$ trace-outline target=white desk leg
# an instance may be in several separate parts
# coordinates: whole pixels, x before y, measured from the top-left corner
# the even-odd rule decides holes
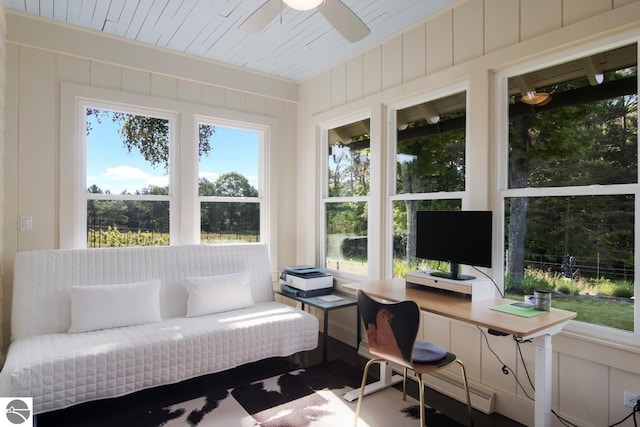
[[[535,338],[535,402],[534,423],[535,427],[551,427],[551,422],[552,381],[552,352],[551,335],[544,334]]]
[[[380,363],[380,380],[366,385],[364,391],[365,396],[393,385],[403,380],[402,375],[393,375],[393,371],[389,363]],[[358,388],[348,392],[343,396],[345,400],[351,402],[359,398],[360,389]]]

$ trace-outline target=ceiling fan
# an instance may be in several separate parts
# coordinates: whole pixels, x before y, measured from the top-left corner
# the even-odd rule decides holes
[[[364,22],[347,6],[340,0],[267,0],[239,26],[239,30],[251,33],[256,33],[261,31],[281,13],[283,7],[282,3],[294,9],[302,11],[316,8],[332,25],[341,35],[351,42],[355,42],[360,40],[368,35],[370,30]]]

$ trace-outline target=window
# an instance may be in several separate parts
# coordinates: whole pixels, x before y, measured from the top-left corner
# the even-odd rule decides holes
[[[577,311],[577,321],[634,332],[634,315],[637,309],[632,298],[636,293],[635,272],[636,232],[638,191],[637,96],[637,45],[633,44],[508,78],[508,143],[504,157],[507,165],[502,192],[504,215],[505,281],[507,295],[519,299],[537,289],[553,290],[552,306]],[[540,93],[550,95],[546,100],[536,103]]]
[[[60,248],[67,248],[236,242],[264,242],[274,250],[270,235],[269,196],[269,167],[269,135],[278,124],[275,119],[253,114],[227,111],[201,105],[66,83],[61,83],[60,134]]]
[[[366,118],[343,126],[330,129],[326,132],[326,163],[328,172],[324,187],[325,241],[325,267],[333,270],[366,276],[368,272],[368,214],[370,187],[370,158],[371,152],[370,129],[370,119]]]
[[[202,243],[246,242],[260,242],[260,175],[260,161],[261,133],[255,130],[241,129],[201,122],[198,125],[200,136],[209,141],[209,151],[199,155],[199,194],[201,218],[200,223]]]
[[[415,257],[416,229],[416,212],[420,210],[460,210],[462,206],[462,196],[465,190],[466,170],[465,166],[466,150],[466,92],[460,92],[437,99],[391,110],[396,122],[394,163],[391,170],[395,171],[395,183],[391,196],[392,221],[393,277],[405,277],[406,272],[418,269],[449,270],[444,263],[420,260]]]
[[[170,243],[170,182],[172,137],[171,124],[175,119],[169,116],[159,117],[158,113],[134,113],[110,109],[95,105],[84,107],[86,119],[86,162],[85,187],[87,238],[86,247],[166,245]]]

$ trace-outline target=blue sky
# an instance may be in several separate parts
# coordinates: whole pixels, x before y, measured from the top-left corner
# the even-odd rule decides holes
[[[125,190],[132,193],[149,185],[164,186],[168,185],[168,178],[161,164],[154,168],[134,149],[129,155],[118,132],[118,124],[113,122],[108,118],[102,118],[101,123],[97,123],[94,116],[90,116],[91,131],[87,138],[87,186],[95,184],[104,191],[109,190],[113,194],[119,194]],[[244,175],[254,187],[258,189],[259,134],[255,131],[216,126],[216,129],[210,140],[211,150],[208,156],[200,159],[199,176],[204,177],[213,182],[222,174],[233,171]]]

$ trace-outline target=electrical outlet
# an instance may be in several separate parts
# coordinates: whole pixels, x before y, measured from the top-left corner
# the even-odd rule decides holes
[[[640,396],[636,394],[625,391],[624,394],[624,405],[628,407],[634,408],[636,405]]]

